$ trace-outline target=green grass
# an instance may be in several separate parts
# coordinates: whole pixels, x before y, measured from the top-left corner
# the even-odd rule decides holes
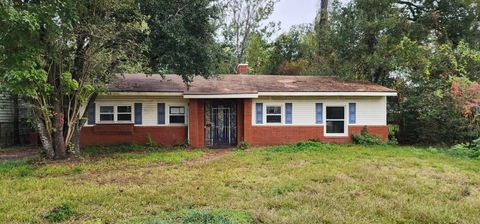
[[[44,217],[55,208],[68,204],[72,214],[65,222],[76,223],[308,223],[480,223],[480,160],[455,157],[442,153],[411,147],[384,146],[330,145],[308,142],[294,145],[252,149],[247,151],[235,151],[214,159],[199,158],[214,151],[174,149],[166,150],[123,149],[118,152],[99,153],[98,148],[86,154],[79,160],[63,162],[44,163],[25,160],[0,163],[0,223],[48,222]]]

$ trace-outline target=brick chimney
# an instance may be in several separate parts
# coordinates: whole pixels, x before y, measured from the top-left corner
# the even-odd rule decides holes
[[[237,73],[241,75],[248,74],[248,64],[239,64],[237,67]]]

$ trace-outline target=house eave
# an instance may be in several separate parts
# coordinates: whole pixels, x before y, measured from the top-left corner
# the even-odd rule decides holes
[[[247,94],[184,94],[184,98],[189,99],[223,99],[242,98],[248,98],[252,99],[254,98],[258,98],[258,94],[254,93],[251,93]]]
[[[178,92],[109,92],[101,94],[101,96],[148,96],[171,97],[182,97],[186,99],[223,99],[244,98],[248,98],[252,99],[265,96],[267,97],[280,96],[397,96],[397,92],[340,92],[332,91],[330,92],[269,92],[247,93],[218,94],[198,94]]]
[[[359,91],[353,92],[342,92],[333,91],[329,92],[259,92],[258,95],[261,96],[397,96],[397,92],[357,92]]]

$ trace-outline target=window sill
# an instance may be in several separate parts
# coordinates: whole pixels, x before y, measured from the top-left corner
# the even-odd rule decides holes
[[[334,138],[343,137],[347,137],[349,136],[348,133],[334,134],[326,134],[325,132],[324,137],[329,138]]]
[[[119,121],[115,122],[115,121],[110,122],[104,121],[106,122],[98,122],[94,125],[119,125],[126,124],[124,125],[133,124],[135,123],[131,121],[124,121],[126,122]]]

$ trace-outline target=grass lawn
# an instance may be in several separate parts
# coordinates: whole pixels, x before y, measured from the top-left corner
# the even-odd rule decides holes
[[[260,223],[390,223],[480,223],[480,160],[454,157],[441,153],[410,147],[311,144],[298,146],[287,146],[251,149],[247,151],[217,152],[213,150],[189,150],[179,149],[156,151],[145,151],[141,150],[99,153],[99,148],[84,155],[82,159],[64,162],[34,163],[27,161],[12,161],[0,163],[0,223],[49,222],[45,217],[56,207],[68,207],[64,222],[73,223]]]

